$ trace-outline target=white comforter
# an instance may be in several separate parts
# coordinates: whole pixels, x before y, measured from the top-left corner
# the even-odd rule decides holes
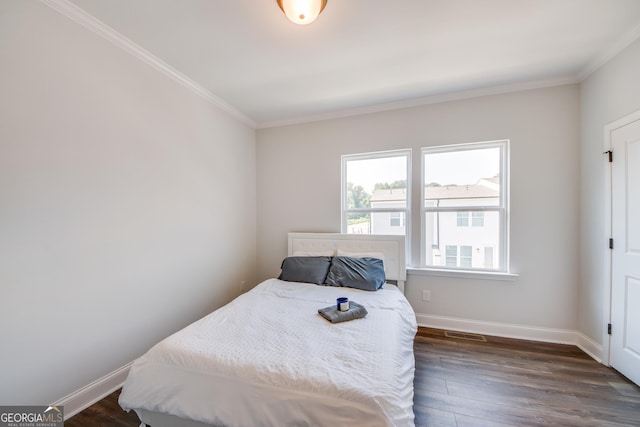
[[[414,367],[413,342],[417,327],[414,312],[404,296],[395,286],[388,285],[376,292],[371,292],[270,279],[228,304],[159,343],[133,364],[120,397],[120,404],[125,410],[140,409],[164,413],[209,424],[232,427],[265,426],[414,426],[413,389]],[[334,303],[339,296],[345,296],[365,306],[369,313],[366,318],[335,324],[328,323],[316,311]]]

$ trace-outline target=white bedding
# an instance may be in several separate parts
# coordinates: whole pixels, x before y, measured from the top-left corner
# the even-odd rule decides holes
[[[122,408],[166,413],[183,418],[219,426],[337,426],[352,425],[409,427],[414,425],[413,402],[414,357],[413,342],[417,327],[414,312],[404,296],[395,286],[388,285],[376,292],[371,292],[270,279],[228,304],[159,343],[133,364],[120,398]],[[335,324],[328,323],[316,311],[334,303],[339,296],[345,296],[365,306],[369,314],[366,318]]]

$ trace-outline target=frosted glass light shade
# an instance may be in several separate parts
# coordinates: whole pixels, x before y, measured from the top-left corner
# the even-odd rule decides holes
[[[296,24],[305,25],[314,21],[326,6],[327,0],[277,0],[279,6],[290,20]]]

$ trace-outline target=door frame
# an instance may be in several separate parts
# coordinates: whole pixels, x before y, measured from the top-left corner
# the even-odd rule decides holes
[[[612,289],[613,285],[612,278],[612,259],[613,255],[611,250],[607,249],[604,256],[603,299],[603,318],[602,363],[607,366],[610,366],[611,337],[608,333],[606,325],[611,322],[612,308]],[[613,212],[612,200],[613,196],[612,179],[612,168],[613,164],[608,162],[608,158],[605,156],[606,166],[604,169],[604,202],[605,206],[604,215],[604,233],[603,246],[612,236],[612,218]],[[612,149],[612,133],[616,130],[640,119],[640,109],[606,125],[604,129],[604,152],[605,154]]]

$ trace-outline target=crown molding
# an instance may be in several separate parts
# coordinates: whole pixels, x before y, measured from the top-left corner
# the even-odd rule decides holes
[[[93,16],[74,4],[67,0],[39,0],[44,4],[62,14],[135,57],[144,62],[189,90],[243,123],[253,128],[257,127],[256,122],[211,92],[165,62]]]
[[[541,88],[580,83],[638,39],[640,38],[640,23],[627,32],[611,46],[591,61],[575,75],[569,75],[556,78],[487,87],[428,96],[393,102],[353,108],[303,116],[282,120],[268,121],[257,123],[243,113],[185,75],[68,0],[39,0],[44,4],[64,15],[164,74],[215,106],[254,129],[265,129],[355,116],[415,107],[439,103]]]
[[[584,80],[615,57],[634,42],[640,38],[640,23],[639,23],[620,37],[615,43],[604,50],[592,60],[579,72],[578,76],[580,81]]]
[[[319,114],[303,116],[290,119],[258,123],[257,129],[263,129],[287,126],[320,121],[350,117],[409,108],[427,105],[468,99],[492,95],[496,95],[529,90],[580,83],[578,75],[569,75],[561,77],[518,83],[508,84],[441,94],[369,106],[365,106]]]

